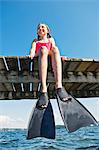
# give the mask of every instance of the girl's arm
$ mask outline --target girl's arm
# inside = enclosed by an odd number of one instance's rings
[[[31,50],[30,48],[30,53],[29,57],[32,59],[33,59],[35,55],[36,43],[36,39],[34,39],[32,43]]]
[[[55,49],[56,45],[54,38],[51,37],[50,39],[52,46],[53,49],[54,47]]]

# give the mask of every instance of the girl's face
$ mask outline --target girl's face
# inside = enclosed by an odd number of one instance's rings
[[[37,29],[37,34],[41,37],[43,37],[47,35],[48,31],[48,30],[45,24],[40,24]]]

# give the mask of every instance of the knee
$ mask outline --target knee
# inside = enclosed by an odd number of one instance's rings
[[[40,50],[42,56],[43,55],[47,55],[48,53],[48,51],[46,47],[44,46],[42,46]]]
[[[52,48],[52,52],[55,54],[60,54],[59,50],[57,46],[56,46]]]

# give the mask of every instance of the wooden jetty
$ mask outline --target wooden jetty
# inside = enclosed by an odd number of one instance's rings
[[[0,56],[0,100],[9,100],[16,99],[14,100],[23,99],[34,99],[38,98],[38,90],[40,83],[39,79],[38,64],[38,57],[36,57],[31,61],[27,55],[27,57],[9,56]],[[99,97],[99,60],[83,59],[72,58],[68,58],[62,57],[62,68],[63,84],[68,92],[69,92],[73,95],[78,98],[97,97]],[[48,67],[48,73],[47,78],[48,92],[51,99],[55,98],[55,94],[54,89],[55,81],[51,65],[51,61],[49,56]]]

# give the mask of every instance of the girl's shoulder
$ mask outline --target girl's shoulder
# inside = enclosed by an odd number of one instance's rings
[[[33,48],[34,45],[35,46],[38,41],[36,38],[34,39],[33,40],[31,44]]]
[[[35,42],[35,44],[38,40],[36,39],[37,38],[33,39],[32,43]]]
[[[51,42],[55,41],[53,37],[49,38],[50,41]]]
[[[39,42],[37,41],[39,40],[35,38],[34,40],[33,38],[32,44],[35,43]]]
[[[54,38],[52,37],[50,39],[50,43],[53,45],[57,45],[54,43],[56,43]]]

